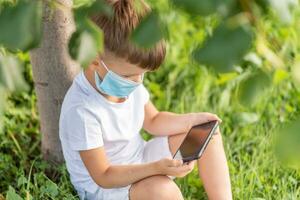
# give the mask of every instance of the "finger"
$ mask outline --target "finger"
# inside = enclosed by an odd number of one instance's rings
[[[188,163],[189,168],[190,166],[193,170],[195,164],[195,160]]]
[[[174,159],[173,161],[172,159],[169,166],[178,167],[182,165],[183,163],[183,161],[181,160]]]
[[[188,163],[188,165],[184,165],[177,167],[178,172],[184,173],[189,171],[194,168],[192,167],[194,166],[190,166]]]
[[[209,121],[214,120],[218,120],[216,121],[222,122],[222,120],[215,114],[207,112],[203,113],[204,115],[207,119]]]

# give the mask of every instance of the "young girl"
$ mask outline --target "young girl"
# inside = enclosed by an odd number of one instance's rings
[[[180,114],[158,111],[149,98],[149,93],[142,83],[145,72],[157,70],[165,58],[165,42],[161,41],[147,52],[135,47],[128,39],[130,33],[151,9],[141,0],[142,9],[136,10],[134,4],[134,0],[120,0],[111,2],[114,12],[113,18],[108,18],[100,14],[91,18],[104,31],[105,50],[101,55],[97,56],[90,66],[80,72],[75,78],[64,99],[60,115],[59,132],[64,156],[71,181],[79,195],[80,199],[105,200],[120,200],[125,199],[138,200],[159,199],[170,200],[183,199],[180,190],[173,180],[176,177],[183,177],[192,171],[195,163],[198,164],[199,176],[202,180],[209,199],[222,200],[232,200],[230,180],[227,163],[219,130],[214,136],[201,158],[184,166],[181,160],[173,160],[172,157],[185,135],[192,126],[212,120],[220,120],[216,115],[209,113],[194,113]],[[155,137],[148,142],[144,141],[140,134],[142,128]]]

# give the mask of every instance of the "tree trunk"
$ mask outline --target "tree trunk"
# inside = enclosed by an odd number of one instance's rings
[[[62,151],[58,133],[59,117],[62,103],[65,93],[70,86],[75,75],[79,72],[80,68],[78,64],[69,57],[68,50],[68,41],[72,33],[75,29],[71,7],[72,7],[72,0],[60,0],[58,1],[59,6],[51,7],[45,0],[43,7],[43,37],[39,48],[32,50],[30,53],[33,75],[35,89],[37,96],[38,111],[39,111],[42,136],[42,152],[44,159],[51,162],[60,163],[63,161]]]

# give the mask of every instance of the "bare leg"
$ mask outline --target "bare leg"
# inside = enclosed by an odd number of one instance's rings
[[[130,200],[155,200],[159,199],[164,200],[183,200],[183,197],[180,190],[176,184],[173,180],[166,176],[160,175],[156,175],[158,176],[154,176],[143,179],[133,184],[132,185],[129,191]]]
[[[197,161],[198,165],[199,176],[202,180],[206,191],[210,200],[232,200],[231,186],[228,168],[221,135],[218,129],[218,134],[214,135],[212,139],[208,145],[201,158]],[[169,136],[169,143],[170,149],[173,155],[180,145],[185,136],[186,133],[178,134],[177,135]]]

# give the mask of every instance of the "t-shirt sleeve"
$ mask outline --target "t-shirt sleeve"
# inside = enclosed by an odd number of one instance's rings
[[[142,97],[144,104],[148,103],[148,102],[150,99],[150,95],[147,89],[144,85],[145,84],[141,84],[141,89]]]
[[[102,136],[101,125],[99,121],[91,111],[83,106],[80,106],[69,109],[65,115],[63,120],[65,131],[63,129],[66,142],[72,150],[87,150],[103,146],[103,140]]]

